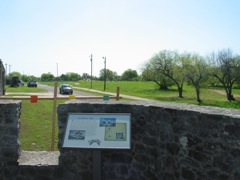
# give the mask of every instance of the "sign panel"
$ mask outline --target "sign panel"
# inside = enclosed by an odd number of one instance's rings
[[[130,144],[131,114],[127,113],[120,113],[116,114],[112,113],[99,114],[77,113],[69,113],[63,144],[63,147],[70,148],[77,148],[114,149],[130,149]]]

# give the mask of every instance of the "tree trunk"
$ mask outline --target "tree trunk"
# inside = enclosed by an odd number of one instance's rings
[[[183,92],[182,87],[179,86],[178,89],[180,99],[181,98],[183,98],[182,93]]]
[[[167,90],[168,89],[167,85],[163,84],[161,84],[159,88],[161,90]]]
[[[200,98],[200,88],[198,87],[196,87],[196,92],[197,98],[197,102],[200,102],[198,103],[202,102]]]
[[[232,86],[224,86],[227,96],[227,98],[229,101],[233,101],[236,99],[233,97],[232,90]]]
[[[228,93],[227,94],[227,99],[230,101],[234,101],[235,99],[232,94]]]

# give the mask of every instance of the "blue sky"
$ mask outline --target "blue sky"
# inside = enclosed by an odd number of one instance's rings
[[[93,54],[93,75],[98,76],[100,69],[104,68],[104,61],[102,57],[106,57],[108,69],[115,71],[120,75],[126,70],[130,68],[140,72],[142,64],[150,58],[156,53],[163,49],[193,52],[203,55],[226,48],[232,49],[234,53],[240,54],[240,0],[50,0],[0,0],[0,58],[7,67],[10,72],[16,71],[22,74],[40,76],[41,74],[50,72],[56,76],[70,72],[74,72],[82,75],[82,73],[91,73],[91,68],[90,55]]]

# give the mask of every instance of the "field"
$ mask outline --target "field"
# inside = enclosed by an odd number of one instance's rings
[[[159,90],[154,82],[142,82],[140,81],[138,82],[120,81],[116,82],[115,81],[111,82],[107,82],[106,88],[106,92],[116,92],[117,86],[121,87],[120,88],[120,94],[130,95],[135,96],[146,98],[159,101],[164,101],[182,103],[194,104],[198,105],[207,106],[214,106],[240,109],[240,89],[233,89],[234,96],[237,100],[229,102],[226,98],[225,91],[221,88],[205,88],[201,89],[201,98],[202,102],[199,104],[196,100],[196,96],[195,89],[191,86],[184,85],[183,90],[183,98],[178,98],[178,91],[176,86],[172,86],[167,90]],[[80,81],[78,82],[74,82],[69,83],[74,87],[91,88],[91,81]],[[92,81],[92,89],[103,91],[104,85],[103,81]],[[52,82],[48,84],[53,84]],[[218,92],[215,91],[218,90]]]
[[[34,150],[38,151],[43,150],[50,150],[51,144],[51,129],[52,131],[51,122],[52,118],[53,102],[50,100],[39,100],[38,103],[32,103],[28,100],[22,100],[21,127],[20,136],[21,148],[24,150]],[[190,86],[184,86],[183,94],[184,98],[179,98],[177,88],[173,86],[168,90],[159,90],[153,82],[120,82],[107,82],[106,92],[116,92],[117,86],[121,87],[120,88],[120,93],[123,94],[137,96],[147,98],[154,100],[176,102],[181,103],[198,104],[196,101],[196,97],[194,88]],[[240,109],[239,89],[235,89],[233,90],[236,100],[231,102],[227,101],[226,96],[223,89],[219,88],[215,89],[206,88],[201,90],[201,98],[203,102],[199,105],[215,106]],[[33,88],[23,87],[15,88],[7,87],[6,93],[13,92],[18,93],[15,95],[26,95],[22,92],[44,92],[46,91],[38,88]],[[86,92],[91,86],[91,81],[81,81],[79,82],[64,82],[72,85],[73,87],[77,87],[86,88]],[[92,81],[92,88],[98,90],[103,91],[103,82],[99,81]],[[56,126],[55,131],[55,150],[57,150],[58,133],[58,129]],[[65,101],[59,99],[57,103],[62,103]],[[49,85],[53,85],[54,83],[50,81]],[[65,83],[63,82],[59,82],[58,84]]]

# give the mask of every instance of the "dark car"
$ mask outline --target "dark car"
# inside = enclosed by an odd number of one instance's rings
[[[62,94],[73,94],[73,90],[71,86],[67,84],[61,84],[59,87],[59,93]]]
[[[11,79],[11,87],[19,87],[20,80],[19,77],[15,76],[14,75]]]
[[[29,87],[37,87],[37,82],[35,81],[29,81],[27,85]]]

